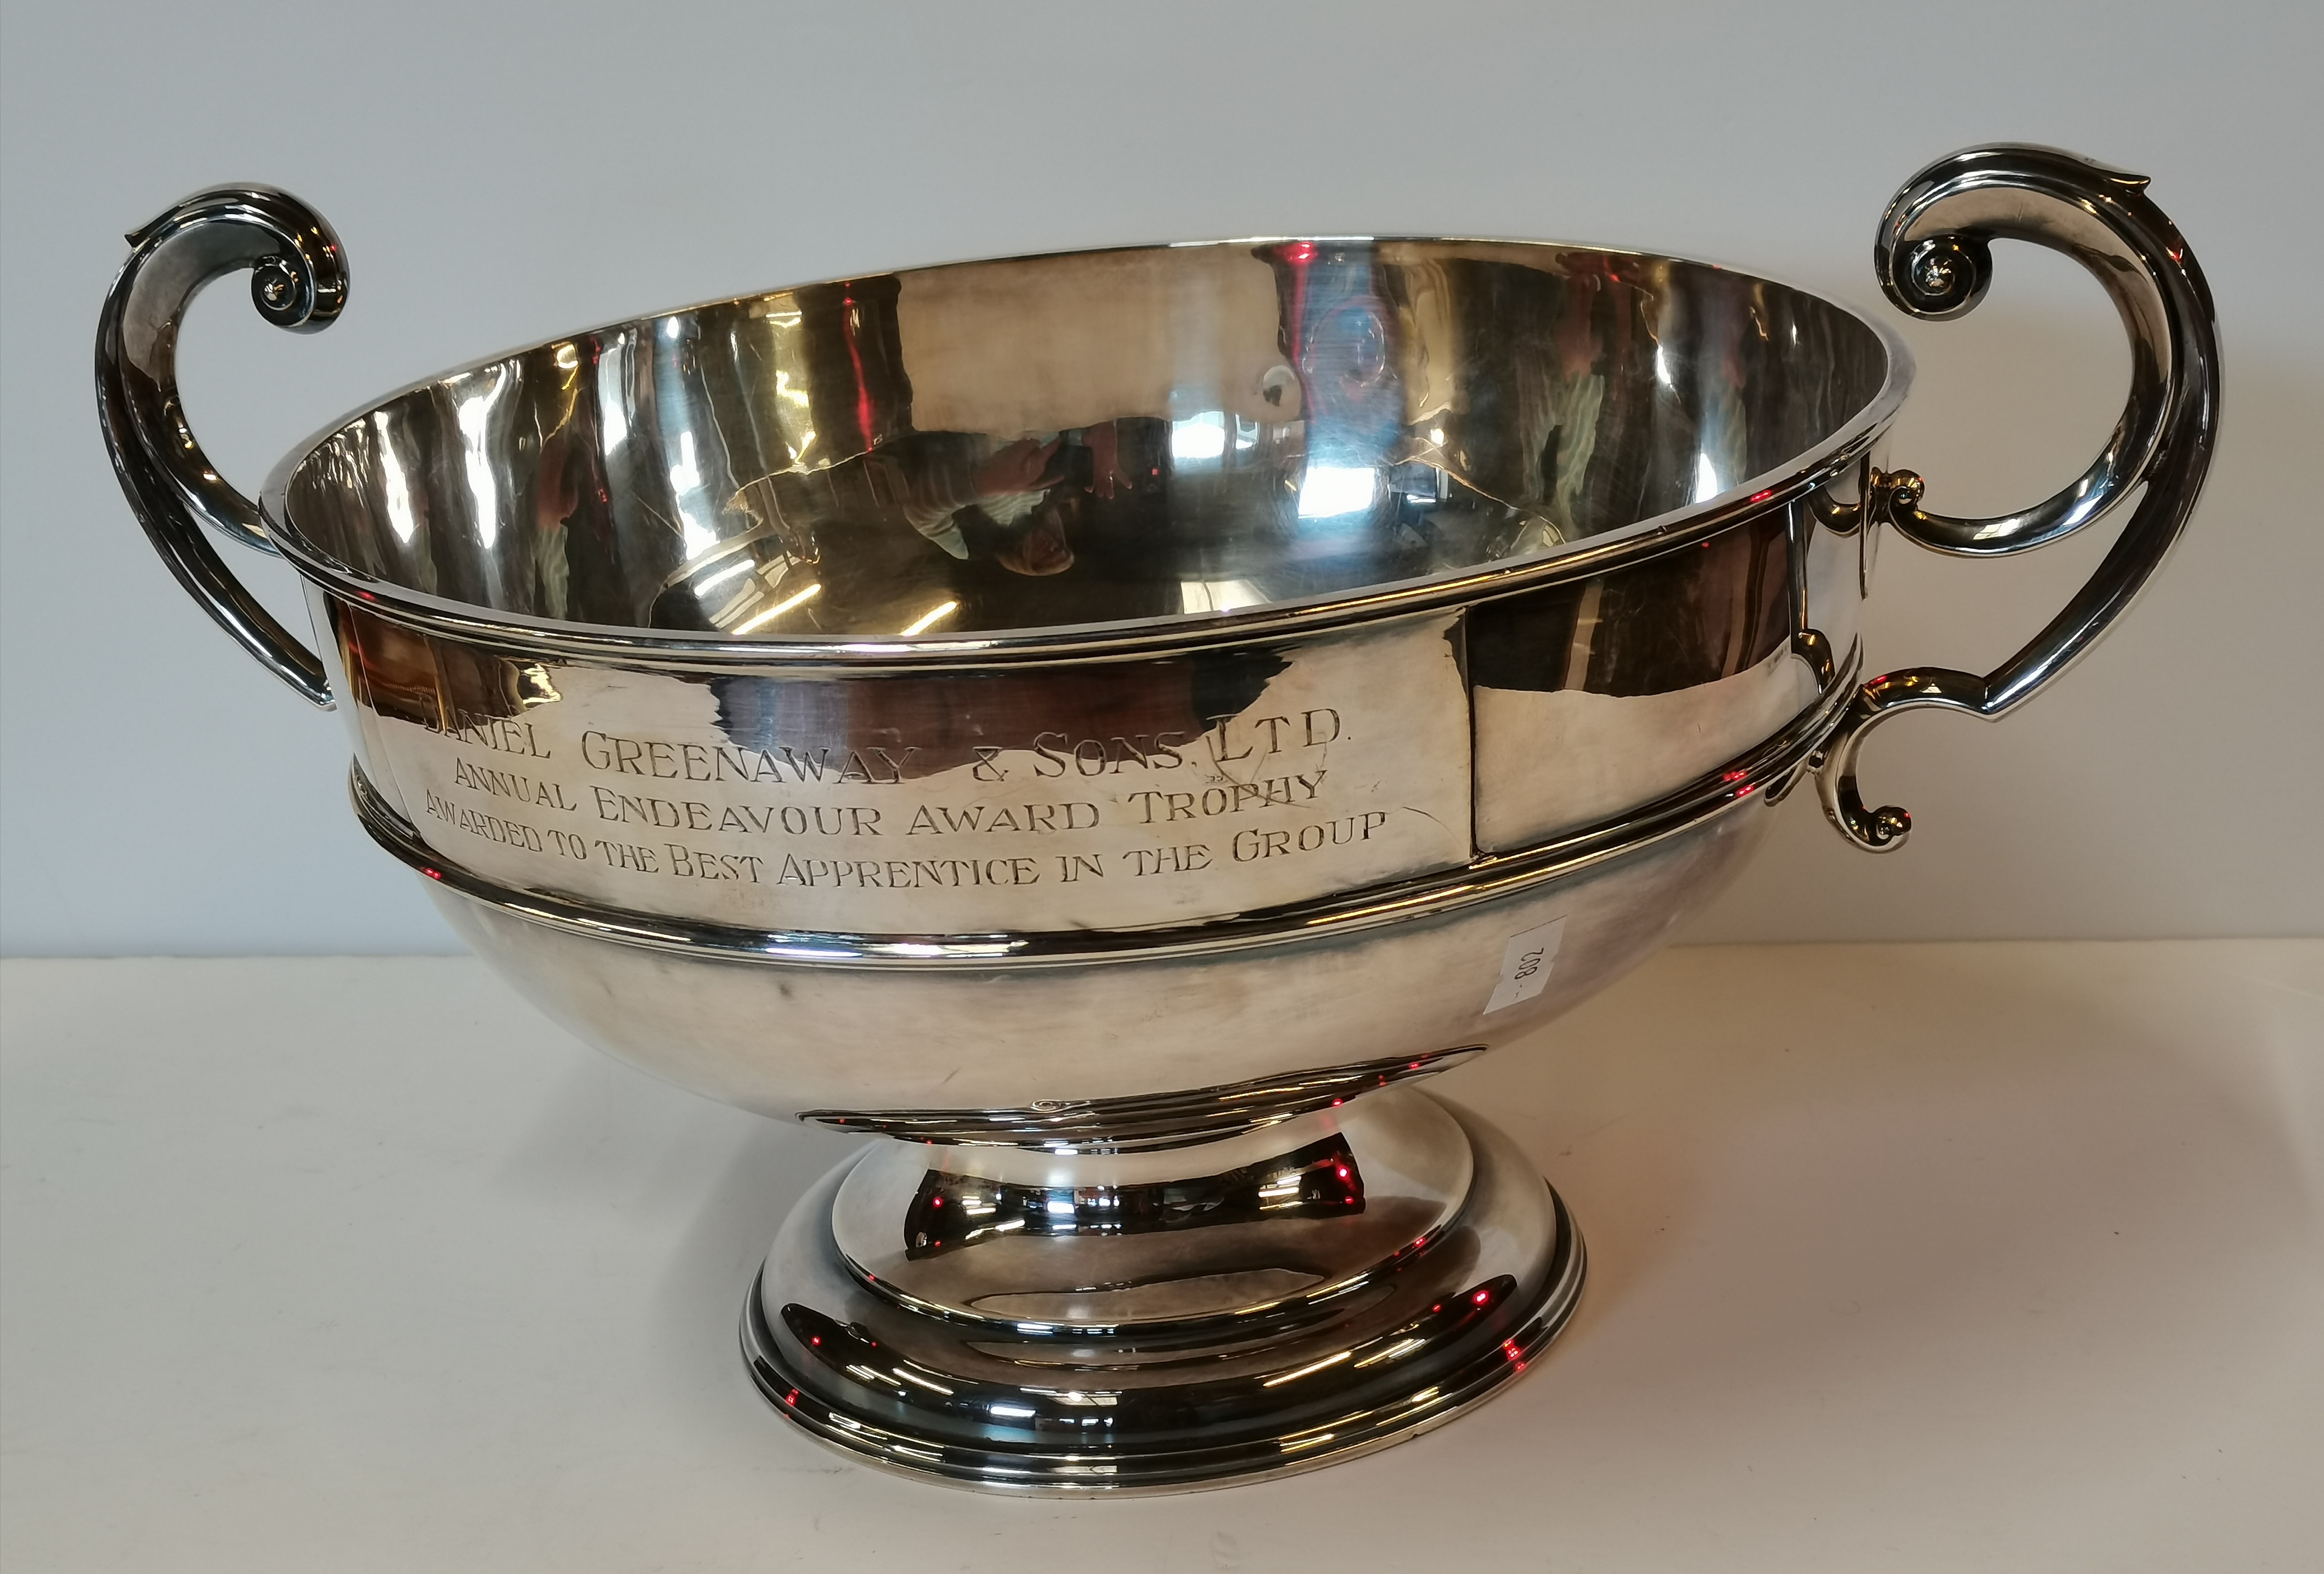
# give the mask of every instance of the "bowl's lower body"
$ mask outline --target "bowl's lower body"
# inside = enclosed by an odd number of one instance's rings
[[[743,1310],[741,1341],[754,1380],[777,1410],[824,1441],[875,1464],[959,1485],[1047,1495],[1186,1490],[1316,1467],[1417,1435],[1500,1390],[1554,1337],[1576,1304],[1583,1273],[1583,1246],[1562,1203],[1509,1141],[1474,1116],[1406,1088],[1392,1088],[1228,1139],[1154,1151],[1111,1155],[881,1142],[829,1174],[791,1213]]]
[[[1582,1247],[1562,1204],[1501,1137],[1409,1088],[1409,1082],[1518,1036],[1642,962],[1747,860],[1827,720],[1822,714],[1633,824],[1351,897],[1213,925],[1058,936],[866,937],[739,932],[495,887],[437,858],[356,783],[366,825],[429,877],[429,893],[484,958],[579,1035],[650,1071],[740,1107],[885,1136],[794,1210],[742,1320],[752,1373],[779,1410],[825,1441],[879,1464],[964,1485],[1056,1494],[1184,1489],[1314,1467],[1424,1431],[1499,1389],[1556,1334],[1579,1295]]]
[[[856,968],[627,944],[538,920],[521,897],[489,902],[431,879],[425,888],[463,938],[505,979],[586,1041],[692,1091],[770,1116],[925,1137],[1042,1137],[1061,1104],[1093,1108],[1092,1134],[1120,1137],[1120,1107],[1164,1095],[1323,1077],[1508,1043],[1589,997],[1648,957],[1747,862],[1775,817],[1757,797],[1653,843],[1626,848],[1559,877],[1495,892],[1489,879],[1462,877],[1482,893],[1453,907],[1206,954],[1133,956],[1050,964]],[[1555,931],[1560,943],[1522,988],[1505,992],[1515,941]],[[1192,1118],[1186,1137],[1220,1123]]]

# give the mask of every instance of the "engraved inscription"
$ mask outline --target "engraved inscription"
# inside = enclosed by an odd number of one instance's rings
[[[1348,845],[1366,842],[1388,823],[1388,815],[1384,811],[1370,811],[1319,824],[1312,823],[1299,826],[1296,831],[1246,829],[1236,833],[1231,844],[1233,857],[1240,862],[1321,851],[1327,847]]]
[[[530,723],[496,718],[470,719],[462,718],[448,724],[438,724],[428,729],[448,741],[503,754],[521,755],[542,759],[551,758],[549,751],[542,747]]]
[[[979,675],[933,695],[913,677],[771,679],[652,675],[580,667],[524,670],[520,714],[431,724],[380,712],[383,752],[430,845],[489,878],[624,907],[766,928],[826,928],[862,933],[938,933],[1170,923],[1309,899],[1464,862],[1470,855],[1469,707],[1441,621],[1373,631],[1217,670],[1189,659],[1040,673]]]
[[[488,796],[508,798],[519,804],[571,813],[576,805],[567,801],[563,784],[513,772],[470,763],[464,758],[455,756],[455,785]]]
[[[427,814],[443,824],[492,842],[538,851],[542,850],[545,838],[539,831],[530,825],[449,801],[430,791],[425,794],[424,801]]]
[[[1210,817],[1299,803],[1314,803],[1318,797],[1327,771],[1320,768],[1314,772],[1264,778],[1251,782],[1231,782],[1191,792],[1143,790],[1127,796],[1138,808],[1143,824]]]
[[[920,750],[907,746],[899,754],[877,747],[837,750],[827,745],[819,748],[782,746],[773,750],[616,736],[592,730],[582,732],[579,745],[584,760],[595,770],[696,782],[779,782],[848,784],[901,783],[905,766]]]
[[[786,856],[777,883],[809,888],[910,890],[1032,885],[1042,878],[1037,861],[1029,858],[950,859],[901,861],[805,859]]]

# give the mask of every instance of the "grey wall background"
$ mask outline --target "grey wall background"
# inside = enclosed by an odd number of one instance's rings
[[[0,9],[0,948],[19,954],[456,950],[406,871],[367,844],[345,806],[342,732],[260,672],[181,596],[136,531],[106,465],[88,392],[91,331],[125,231],[199,186],[255,179],[293,189],[333,217],[356,279],[347,315],[319,338],[275,334],[223,286],[193,314],[181,356],[190,415],[215,459],[246,489],[325,419],[413,376],[584,324],[783,282],[986,253],[1252,233],[1432,233],[1561,236],[1708,255],[1882,308],[1867,263],[1875,217],[1901,179],[1953,146],[2001,137],[2061,143],[2145,172],[2209,269],[2226,331],[2226,437],[2201,511],[2181,553],[2124,628],[2052,693],[2000,725],[1922,716],[1886,729],[1868,757],[1868,789],[1915,811],[1914,844],[1877,861],[1844,848],[1802,796],[1754,870],[1692,930],[1697,940],[2324,934],[2324,866],[2315,828],[2324,772],[2324,563],[2315,478],[2324,439],[2324,237],[2316,190],[2324,27],[2314,6],[1693,5],[715,5],[10,4]],[[2000,511],[2077,474],[2117,413],[2128,362],[2104,297],[2069,263],[2010,246],[1986,305],[1960,324],[1906,327],[1923,374],[1893,446],[1949,511]],[[1942,561],[1892,538],[1882,558],[1870,662],[1991,666],[2060,605],[2108,544],[2107,526],[2008,565]],[[281,566],[229,552],[280,608],[296,610]]]

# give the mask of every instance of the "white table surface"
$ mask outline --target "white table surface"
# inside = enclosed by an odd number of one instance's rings
[[[1302,1477],[1188,1496],[1102,1503],[1006,1500],[890,1477],[826,1453],[764,1409],[734,1352],[735,1314],[779,1217],[851,1139],[761,1120],[665,1087],[580,1047],[467,960],[14,962],[5,965],[0,1558],[8,1570],[699,1570],[704,1569],[2226,1570],[2324,1569],[2324,941],[1702,949],[1671,952],[1561,1024],[1437,1085],[1502,1121],[1572,1202],[1591,1251],[1582,1309],[1557,1344],[1507,1395],[1425,1439]]]

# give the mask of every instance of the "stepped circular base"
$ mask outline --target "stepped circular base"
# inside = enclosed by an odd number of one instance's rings
[[[1474,1115],[1411,1091],[1392,1090],[1230,1142],[1131,1156],[881,1145],[835,1169],[794,1210],[742,1311],[741,1341],[754,1380],[775,1408],[822,1441],[877,1465],[957,1485],[1050,1496],[1188,1490],[1317,1467],[1427,1431],[1499,1391],[1544,1348],[1573,1311],[1584,1273],[1583,1246],[1562,1202],[1508,1141]]]

